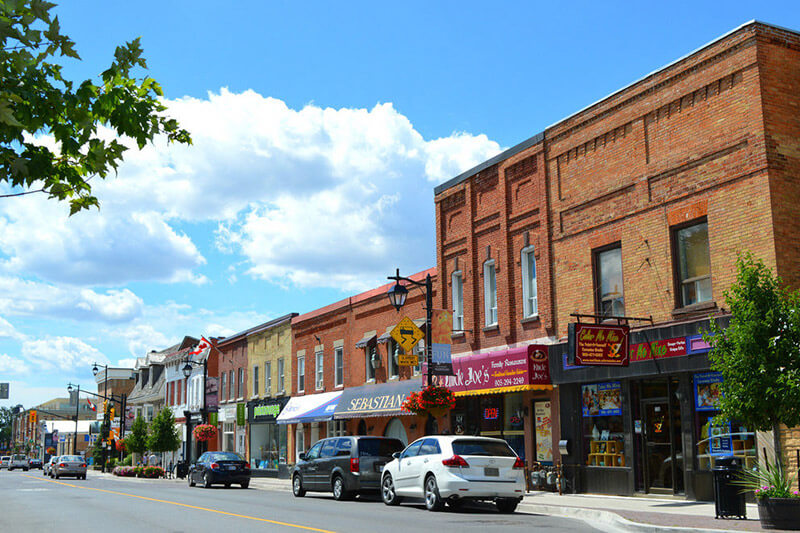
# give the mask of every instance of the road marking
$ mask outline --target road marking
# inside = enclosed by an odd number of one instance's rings
[[[295,528],[322,533],[335,533],[331,531],[300,525],[234,513],[176,502],[167,500],[163,500],[121,492],[84,486],[47,479],[43,479],[33,476],[25,475],[23,476],[42,481],[58,484],[69,487],[131,497],[149,501],[168,504],[230,516]]]

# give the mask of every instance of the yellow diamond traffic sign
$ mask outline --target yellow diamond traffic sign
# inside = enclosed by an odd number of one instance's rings
[[[408,317],[404,317],[391,332],[391,335],[398,343],[402,347],[406,353],[409,353],[418,342],[425,337],[424,332],[418,327]]]

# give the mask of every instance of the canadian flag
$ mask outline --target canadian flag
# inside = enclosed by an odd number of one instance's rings
[[[95,411],[97,410],[95,404],[93,404],[87,397],[87,402],[91,410]]]
[[[190,354],[192,356],[200,354],[211,347],[211,342],[206,339],[205,337],[201,336],[201,340],[200,342]]]

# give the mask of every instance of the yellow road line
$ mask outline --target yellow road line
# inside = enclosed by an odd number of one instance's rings
[[[230,516],[295,528],[322,533],[335,533],[331,531],[300,525],[234,513],[176,502],[141,496],[122,492],[83,486],[65,482],[47,479],[42,479],[38,477],[23,474],[24,477],[46,482],[58,484],[69,487],[131,497],[149,501],[168,504]]]

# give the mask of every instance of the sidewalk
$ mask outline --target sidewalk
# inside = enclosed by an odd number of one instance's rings
[[[645,497],[622,497],[588,494],[560,495],[556,493],[535,491],[528,492],[520,505],[519,510],[530,513],[580,519],[603,531],[620,531],[650,533],[676,533],[685,532],[698,533],[726,531],[762,531],[759,524],[757,505],[747,504],[747,520],[729,519],[715,519],[715,504],[711,502],[701,502],[676,499]],[[253,489],[291,491],[291,481],[284,479],[253,477],[249,486]],[[168,479],[157,481],[163,483],[186,483],[186,479]],[[150,483],[154,481],[134,478],[115,478]],[[102,476],[112,475],[91,471],[89,475]]]

